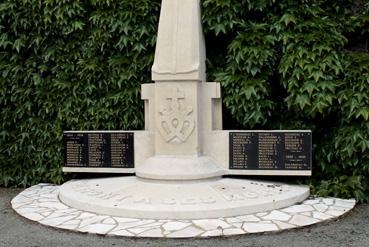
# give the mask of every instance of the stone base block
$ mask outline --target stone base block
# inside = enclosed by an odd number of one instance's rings
[[[202,156],[180,156],[157,156],[149,158],[144,162],[144,164],[136,168],[135,171],[137,176],[143,178],[165,180],[191,180],[218,177],[226,174],[228,172],[226,170],[216,165],[214,161],[210,157]]]
[[[305,200],[309,195],[309,186],[292,186],[283,184],[240,179],[222,178],[203,180],[181,181],[165,181],[145,179],[133,177],[123,177],[81,180],[75,180],[68,182],[61,186],[59,196],[60,200],[65,204],[71,207],[96,213],[122,217],[144,218],[151,219],[197,219],[227,217],[256,213],[286,207]]]

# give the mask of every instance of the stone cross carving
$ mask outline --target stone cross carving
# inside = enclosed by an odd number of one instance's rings
[[[185,98],[183,91],[180,91],[179,88],[174,88],[171,93],[167,98],[167,99],[171,101],[171,105],[172,109],[178,109],[178,111],[180,107],[179,104],[179,100]]]
[[[185,99],[184,93],[177,88],[173,88],[172,92],[167,98],[170,102],[170,106],[168,109],[161,105],[159,112],[160,125],[158,127],[160,133],[166,142],[181,143],[185,142],[192,133],[195,127],[195,123],[194,118],[190,115],[193,111],[193,107],[188,105],[183,107],[182,108],[179,102],[180,99]]]

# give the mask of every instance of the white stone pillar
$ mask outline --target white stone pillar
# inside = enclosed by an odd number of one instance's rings
[[[205,83],[206,78],[205,67],[205,44],[202,30],[200,0],[162,0],[161,10],[155,56],[154,64],[152,68],[152,79],[156,83],[143,85],[142,90],[145,103],[146,126],[155,140],[154,156],[150,158],[141,166],[136,168],[136,174],[141,177],[159,179],[196,179],[217,176],[225,174],[225,170],[217,165],[210,157],[205,156],[203,150],[204,141],[208,140],[206,136],[215,124],[219,128],[219,115],[221,118],[221,110],[220,106],[212,108],[212,99],[221,97],[219,84],[213,83]],[[212,123],[216,118],[216,124]],[[209,93],[213,91],[218,93]]]
[[[200,0],[162,0],[161,11],[158,32],[155,56],[154,64],[152,68],[152,80],[157,82],[166,81],[206,81],[205,68],[205,44],[201,22],[201,17]]]

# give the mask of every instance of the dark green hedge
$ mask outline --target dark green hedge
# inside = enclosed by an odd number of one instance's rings
[[[369,188],[369,59],[368,47],[369,27],[369,3],[364,1],[272,0],[203,0],[203,21],[207,44],[209,81],[219,81],[222,85],[226,127],[251,129],[312,129],[314,133],[314,177],[309,181],[315,194],[347,197],[355,197],[361,201],[366,201]],[[61,172],[62,160],[62,130],[139,129],[143,126],[143,105],[140,99],[140,84],[150,82],[150,69],[153,59],[160,4],[159,0],[93,0],[89,1],[67,0],[4,0],[0,5],[0,94],[1,119],[0,140],[0,186],[28,186],[42,181],[59,183],[66,179]]]

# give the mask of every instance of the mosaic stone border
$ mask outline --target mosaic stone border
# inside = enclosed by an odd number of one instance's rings
[[[183,238],[198,237],[225,236],[285,230],[309,225],[336,218],[350,211],[356,204],[355,200],[346,200],[335,198],[317,198],[306,200],[301,204],[288,207],[283,209],[241,216],[212,219],[190,220],[160,220],[114,217],[106,215],[100,215],[75,209],[67,206],[58,200],[59,186],[48,184],[39,184],[26,189],[14,198],[11,203],[14,210],[19,214],[24,217],[41,224],[57,228],[70,230],[78,232],[85,232],[106,235],[118,236],[141,237]]]

